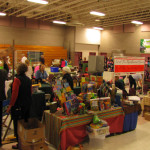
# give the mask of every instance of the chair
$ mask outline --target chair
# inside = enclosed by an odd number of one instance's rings
[[[3,118],[2,125],[3,127],[7,127],[6,131],[5,132],[3,138],[3,142],[5,139],[7,134],[9,129],[10,129],[10,126],[12,122],[12,120],[11,118],[7,126],[6,123],[5,125],[7,118],[8,120],[9,114],[6,112],[10,102],[10,100],[4,100],[3,103],[3,114],[2,115],[3,117],[6,116],[4,120]]]
[[[4,127],[7,127],[6,123],[5,125],[7,118],[8,120],[9,114],[6,113],[8,107],[10,102],[10,100],[4,100],[3,103],[3,109],[2,114],[3,118],[5,116],[7,116],[3,119],[2,124]]]

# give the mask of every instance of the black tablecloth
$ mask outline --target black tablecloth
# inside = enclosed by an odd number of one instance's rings
[[[45,93],[43,92],[40,92],[32,94],[32,100],[31,105],[30,116],[38,119],[41,120],[43,115],[44,110],[46,106],[45,97]]]
[[[54,95],[52,87],[50,84],[41,84],[41,87],[39,87],[39,90],[43,91],[45,94],[50,94],[51,96],[50,102],[51,101],[52,103],[54,96]]]

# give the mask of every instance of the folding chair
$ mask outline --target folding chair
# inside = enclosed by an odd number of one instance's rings
[[[3,141],[4,141],[9,129],[10,129],[10,125],[11,125],[12,120],[11,118],[7,126],[6,123],[5,125],[7,118],[8,120],[9,114],[6,113],[8,107],[10,102],[10,100],[4,100],[3,103],[3,117],[6,116],[5,119],[3,119],[2,123],[3,127],[7,127],[7,128],[5,132],[3,137]]]
[[[3,103],[3,115],[2,113],[3,118],[5,116],[7,116],[3,119],[2,124],[4,127],[7,127],[6,123],[5,125],[7,118],[8,120],[9,114],[6,113],[8,107],[10,102],[10,100],[4,100]]]

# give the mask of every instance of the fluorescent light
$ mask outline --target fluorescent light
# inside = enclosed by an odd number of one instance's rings
[[[136,24],[140,24],[138,25],[143,24],[143,22],[137,21],[131,21],[131,23]]]
[[[105,16],[105,14],[100,12],[92,11],[91,10],[90,14],[100,16]]]
[[[93,29],[100,30],[105,30],[103,28],[97,27],[93,27]]]
[[[0,12],[0,16],[6,16],[6,13]]]
[[[44,0],[27,0],[27,1],[36,3],[43,4],[48,4],[48,2]]]
[[[66,24],[66,22],[60,21],[53,21],[53,23],[60,24]]]

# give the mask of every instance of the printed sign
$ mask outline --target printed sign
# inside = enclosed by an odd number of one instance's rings
[[[138,72],[144,72],[145,58],[143,57],[119,57],[115,56],[114,59],[114,67],[115,65],[114,70],[114,72],[117,73],[123,73],[127,72],[125,73]]]

